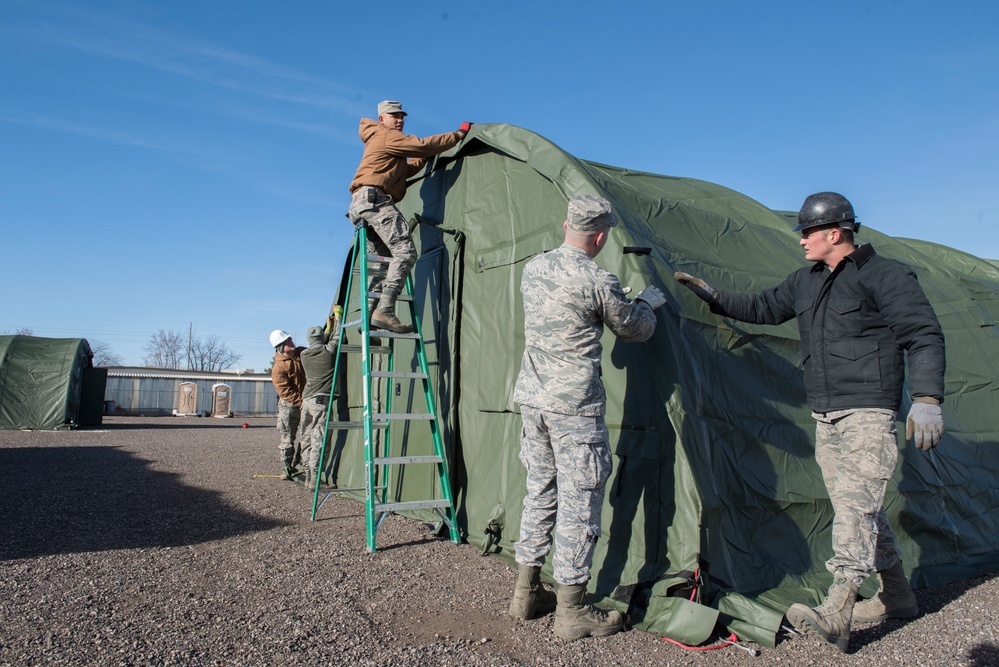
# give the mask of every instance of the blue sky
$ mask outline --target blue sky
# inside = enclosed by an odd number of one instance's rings
[[[36,335],[101,340],[130,365],[142,365],[143,347],[158,329],[219,336],[243,357],[237,367],[263,369],[270,364],[269,331],[281,327],[303,342],[306,327],[325,319],[350,239],[347,189],[363,149],[356,128],[381,99],[401,99],[409,113],[405,132],[422,136],[456,129],[462,121],[508,123],[539,133],[579,158],[637,170],[703,179],[735,189],[775,209],[796,210],[811,192],[834,189],[851,198],[863,223],[891,235],[934,241],[990,259],[999,256],[999,3],[981,2],[755,0],[686,2],[266,2],[262,0],[87,1],[0,0],[0,279],[0,333],[29,327]]]

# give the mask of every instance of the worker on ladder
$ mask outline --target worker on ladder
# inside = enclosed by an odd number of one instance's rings
[[[314,326],[307,329],[306,339],[310,346],[301,352],[300,359],[305,374],[305,384],[302,395],[301,439],[308,444],[309,458],[306,462],[306,489],[314,491],[319,482],[323,442],[329,405],[338,396],[333,384],[335,369],[335,359],[343,309],[337,304],[327,319],[325,327]],[[331,487],[336,488],[335,482],[331,482]]]
[[[371,315],[370,323],[372,327],[398,333],[412,333],[412,326],[401,324],[394,312],[394,304],[417,257],[408,222],[395,205],[405,197],[408,178],[421,170],[429,158],[452,148],[465,138],[471,126],[468,122],[462,123],[458,131],[421,138],[402,133],[407,114],[399,102],[385,100],[378,105],[378,121],[361,118],[359,132],[365,146],[361,162],[349,189],[352,195],[348,217],[355,226],[368,225],[367,253],[392,257],[386,275],[381,281],[374,279],[368,287],[369,292],[380,292],[379,300]]]

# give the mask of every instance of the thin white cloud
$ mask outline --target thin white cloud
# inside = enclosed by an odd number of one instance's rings
[[[357,91],[336,82],[303,72],[257,57],[125,19],[87,12],[66,5],[26,4],[27,11],[42,14],[41,18],[20,23],[8,22],[5,28],[36,41],[73,49],[97,56],[133,63],[215,86],[277,100],[336,111],[351,116],[363,115],[368,109],[356,102]]]
[[[253,182],[263,191],[289,201],[318,205],[335,208],[343,204],[338,200],[301,192],[278,185],[265,178],[251,176],[237,163],[233,162],[228,156],[220,156],[203,150],[102,129],[80,124],[39,116],[18,116],[0,115],[0,123],[8,123],[59,131],[131,147],[161,152],[180,162],[210,173],[217,173],[236,180]]]
[[[103,141],[179,155],[185,155],[192,156],[192,153],[164,143],[149,139],[65,121],[36,115],[28,116],[19,116],[0,115],[0,122],[3,122],[59,131],[83,136]]]
[[[355,149],[359,143],[359,138],[356,132],[347,133],[329,125],[294,121],[240,108],[225,105],[222,110],[232,116],[242,118],[256,123],[267,124],[320,135]]]

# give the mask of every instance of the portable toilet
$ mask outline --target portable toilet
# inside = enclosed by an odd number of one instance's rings
[[[221,418],[232,417],[231,406],[231,387],[223,383],[217,383],[212,385],[212,416]]]
[[[183,382],[178,385],[177,392],[177,407],[173,413],[176,416],[197,416],[197,385],[192,382]]]

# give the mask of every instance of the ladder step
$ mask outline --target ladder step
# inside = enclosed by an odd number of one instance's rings
[[[406,302],[413,301],[413,296],[406,294],[401,294],[396,297],[396,301]],[[372,292],[366,292],[365,296],[369,299],[379,299],[382,293],[380,292],[370,291]],[[357,303],[360,297],[351,297],[348,303]]]
[[[375,512],[392,512],[418,509],[451,507],[451,503],[444,498],[439,500],[412,501],[404,502],[375,503],[374,508]]]
[[[329,430],[336,430],[361,429],[365,426],[363,421],[340,421],[342,422],[329,421]],[[374,428],[385,428],[389,425],[387,421],[373,421],[372,426]]]
[[[368,268],[367,272],[368,278],[377,277],[384,278],[387,274],[387,266],[383,267],[372,267]],[[351,272],[356,276],[360,275],[360,267],[354,267]]]
[[[398,333],[384,330],[372,329],[369,333],[370,337],[375,338],[385,338],[408,339],[415,340],[420,338],[419,334],[415,333]]]
[[[341,346],[340,351],[346,353],[352,353],[357,354],[362,353],[362,346],[359,344],[346,344]],[[387,346],[372,345],[368,347],[371,354],[388,354],[390,350]]]
[[[367,487],[337,487],[335,488],[320,484],[318,489],[322,493],[327,493],[331,494],[336,493],[359,492],[365,492]],[[380,489],[385,487],[379,487]]]
[[[417,421],[421,420],[432,421],[435,419],[434,415],[425,413],[373,413],[373,419],[377,421],[396,420],[402,420]]]
[[[374,458],[373,463],[377,465],[410,464],[416,464],[437,463],[441,462],[441,457],[434,455],[429,455],[425,456],[412,456],[384,457]]]
[[[413,296],[405,294],[401,294],[396,297],[396,301],[407,302],[413,301]],[[370,299],[377,299],[381,297],[382,293],[380,292],[367,292],[366,296]]]
[[[372,337],[383,337],[387,338],[391,337],[396,338],[403,338],[414,339],[419,337],[415,333],[409,334],[402,334],[376,329],[370,329],[369,334]],[[344,329],[362,325],[362,319],[353,320],[343,324]]]
[[[374,377],[388,378],[409,379],[427,379],[426,375],[420,372],[399,372],[377,371],[371,371],[371,376]]]

